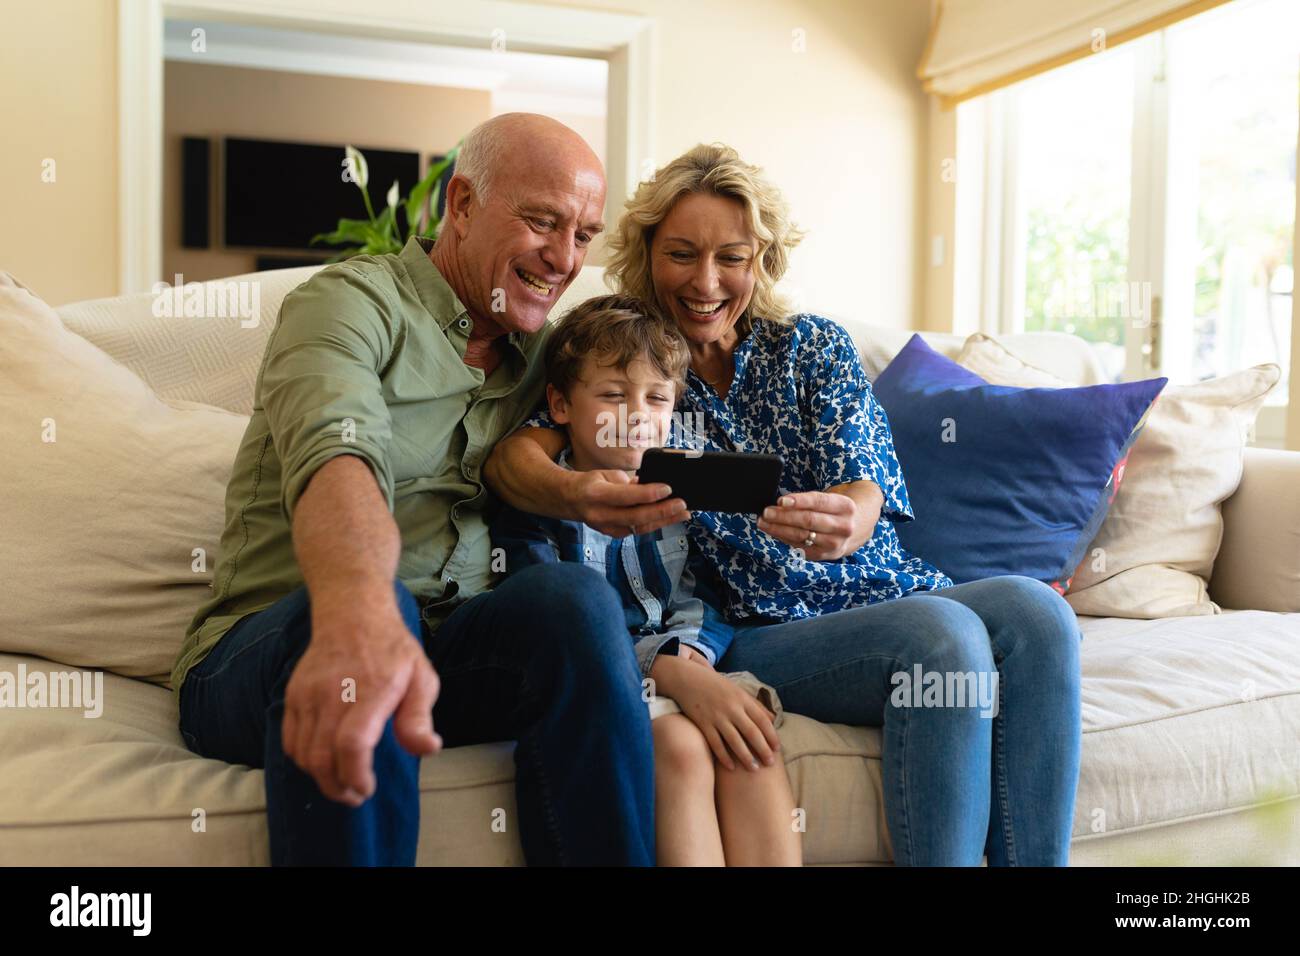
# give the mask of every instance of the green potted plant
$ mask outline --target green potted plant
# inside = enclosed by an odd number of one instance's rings
[[[364,155],[350,144],[345,148],[345,161],[350,179],[360,189],[368,216],[367,220],[340,218],[335,231],[313,235],[311,242],[345,247],[328,260],[333,263],[357,255],[398,253],[412,235],[435,237],[441,218],[437,212],[442,175],[454,162],[460,145],[459,143],[439,161],[431,165],[424,178],[413,187],[405,199],[400,198],[399,185],[396,179],[388,191],[384,210],[376,217],[368,191],[368,168]],[[406,209],[408,233],[404,238],[400,235],[396,217],[399,203]]]

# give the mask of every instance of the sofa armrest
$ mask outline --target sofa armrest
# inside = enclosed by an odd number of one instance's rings
[[[1221,546],[1214,564],[1209,589],[1212,600],[1225,608],[1300,612],[1300,452],[1248,447],[1245,451],[1243,476],[1238,490],[1223,505],[1224,531]]]

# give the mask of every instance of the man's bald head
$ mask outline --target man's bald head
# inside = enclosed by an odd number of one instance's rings
[[[552,307],[581,270],[590,243],[602,229],[606,184],[599,158],[577,133],[547,116],[511,112],[494,118],[473,129],[463,141],[447,191],[446,214],[430,257],[475,320],[475,337],[494,338],[512,330],[531,334],[543,326]]]
[[[586,166],[601,171],[600,161],[588,144],[573,130],[552,118],[539,114],[513,112],[497,116],[478,125],[464,137],[456,159],[455,170],[472,184],[481,206],[493,191],[500,175],[509,175],[511,169],[523,171],[538,162],[572,161],[576,166]]]

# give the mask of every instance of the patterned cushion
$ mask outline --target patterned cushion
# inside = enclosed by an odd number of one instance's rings
[[[86,339],[138,375],[160,398],[204,403],[245,415],[251,415],[255,382],[267,341],[284,296],[320,268],[310,266],[256,273],[208,283],[187,284],[182,291],[181,304],[197,292],[208,312],[209,290],[231,288],[258,307],[256,319],[243,319],[228,307],[225,315],[209,314],[203,316],[176,314],[175,298],[165,290],[161,296],[147,293],[68,304],[56,310],[65,327]]]

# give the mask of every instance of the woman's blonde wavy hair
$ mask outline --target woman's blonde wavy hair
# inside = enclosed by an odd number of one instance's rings
[[[627,203],[609,242],[610,255],[605,277],[613,289],[656,303],[649,253],[656,229],[683,195],[690,193],[710,194],[739,200],[744,208],[748,226],[759,246],[753,262],[755,285],[751,299],[739,323],[747,330],[755,318],[786,323],[791,306],[775,287],[788,268],[789,253],[805,235],[791,221],[787,205],[777,187],[764,178],[759,167],[744,162],[734,148],[718,143],[697,145],[655,172],[652,179],[642,182]]]

